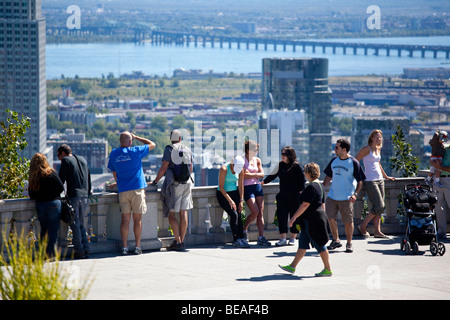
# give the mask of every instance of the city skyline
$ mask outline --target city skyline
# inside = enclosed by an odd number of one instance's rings
[[[3,99],[4,103],[14,101],[15,105],[13,109],[31,117],[31,128],[26,135],[29,143],[28,158],[35,152],[39,151],[47,154],[49,159],[53,158],[46,141],[47,130],[47,105],[45,98],[47,94],[45,77],[46,71],[45,67],[46,57],[45,47],[46,43],[45,29],[47,17],[43,17],[40,9],[42,1],[16,1],[2,1],[1,11],[3,18],[0,22],[5,36],[1,38],[4,47],[29,46],[31,52],[38,55],[30,58],[22,56],[31,54],[26,51],[20,51],[8,50],[1,51],[4,59],[7,63],[3,66],[4,82],[3,88],[5,93]],[[322,167],[331,155],[325,145],[330,145],[332,136],[331,129],[331,92],[326,84],[327,90],[323,93],[324,98],[319,101],[305,95],[300,95],[293,99],[289,98],[283,102],[278,102],[278,96],[274,100],[278,105],[277,109],[285,109],[298,110],[302,109],[309,110],[309,115],[311,134],[308,152],[312,157],[313,161],[318,161]],[[74,39],[82,35],[88,29],[84,23],[77,24],[77,19],[84,21],[92,14],[87,10],[87,2],[81,2],[79,12],[70,6],[65,7],[66,2],[61,2],[60,10],[54,12],[47,8],[52,20],[62,13],[66,18],[62,27],[73,32],[68,34]],[[29,27],[38,29],[37,33],[32,30],[26,30],[23,26],[19,27],[20,23],[2,23],[10,19],[18,19],[22,22],[27,19]],[[267,104],[267,93],[264,88],[264,79],[262,79],[263,87],[261,95],[263,114]],[[248,31],[241,31],[245,33],[261,33],[261,27],[254,23]],[[110,4],[101,6],[97,4],[97,14],[103,14]],[[317,108],[317,103],[329,105],[327,113],[321,108]],[[362,22],[366,21],[370,15],[364,12],[361,17]],[[31,71],[31,77],[27,79],[27,69],[36,69],[36,72]],[[26,86],[27,81],[37,81],[35,85]],[[33,101],[38,102],[39,108],[33,108]],[[19,101],[28,102],[28,105],[20,106]],[[233,29],[244,27],[235,23]],[[27,93],[26,88],[38,91]],[[37,99],[27,99],[28,94]],[[86,108],[80,111],[86,116]],[[311,144],[311,137],[315,137],[315,142]],[[320,160],[315,159],[318,155],[322,156]],[[264,75],[264,66],[260,71]],[[291,102],[299,100],[291,106]],[[319,62],[321,58],[314,58]],[[119,62],[119,77],[120,73],[120,60]],[[36,9],[29,5],[34,4]],[[215,104],[212,109],[218,108]],[[74,20],[67,19],[72,16]],[[301,105],[307,103],[308,107]],[[353,7],[357,2],[352,2]],[[317,122],[323,125],[313,124]],[[234,21],[238,18],[227,21]],[[325,46],[322,51],[325,53]],[[291,101],[286,105],[287,100]],[[36,27],[31,26],[36,23]],[[213,28],[213,32],[218,31]],[[25,37],[30,34],[30,38]],[[52,1],[43,1],[50,3]],[[325,127],[329,128],[324,131]]]

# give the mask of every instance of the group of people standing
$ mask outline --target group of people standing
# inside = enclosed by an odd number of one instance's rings
[[[248,227],[256,221],[258,233],[257,244],[264,246],[272,245],[264,236],[264,202],[262,186],[278,178],[280,190],[276,197],[277,215],[280,237],[275,246],[294,245],[297,235],[299,240],[297,253],[292,263],[280,268],[292,273],[311,245],[319,252],[325,267],[317,276],[331,276],[328,252],[342,246],[338,233],[337,216],[339,211],[344,222],[347,241],[346,252],[354,251],[351,242],[354,229],[353,220],[353,206],[363,185],[372,206],[368,214],[358,228],[363,236],[368,237],[367,224],[373,220],[375,228],[375,237],[386,237],[380,230],[380,218],[384,208],[384,179],[395,180],[387,175],[381,165],[382,132],[374,129],[368,139],[367,145],[361,149],[355,157],[350,155],[350,143],[345,139],[336,140],[335,155],[324,170],[326,176],[322,185],[319,181],[320,169],[316,163],[309,163],[303,168],[297,159],[295,150],[287,145],[281,151],[281,160],[271,174],[265,177],[261,162],[257,155],[259,145],[253,141],[245,141],[243,154],[222,165],[219,171],[219,182],[216,194],[220,206],[228,213],[235,247],[248,247]],[[48,236],[48,254],[53,255],[60,222],[61,203],[59,198],[67,181],[67,195],[76,211],[75,219],[71,225],[76,258],[86,258],[89,253],[89,243],[83,221],[87,211],[91,185],[89,168],[84,158],[73,154],[69,146],[63,145],[58,148],[57,154],[62,163],[58,174],[50,167],[44,154],[36,153],[31,160],[29,184],[30,199],[35,199],[38,217],[41,225],[41,236]],[[120,136],[120,147],[111,151],[108,167],[112,172],[117,185],[122,216],[121,226],[122,254],[129,254],[127,245],[130,222],[132,219],[136,245],[132,253],[141,254],[140,244],[142,227],[142,215],[146,213],[145,189],[148,185],[143,174],[142,160],[155,146],[154,142],[125,131]],[[161,167],[152,183],[156,184],[165,175],[165,179],[161,191],[165,210],[175,239],[168,250],[183,250],[188,221],[187,211],[193,207],[191,191],[193,179],[189,179],[193,162],[191,150],[181,144],[182,136],[180,130],[173,130],[170,135],[171,144],[165,148]],[[188,163],[188,175],[182,180],[174,157],[184,156],[182,163]],[[245,204],[249,211],[245,220],[240,216]],[[326,198],[324,189],[330,182],[331,186]],[[142,145],[132,147],[133,140],[141,141]],[[332,236],[331,245],[327,245],[330,231]],[[288,230],[291,236],[287,240]],[[362,160],[365,170],[360,165]]]
[[[384,193],[384,179],[394,180],[394,178],[387,176],[381,165],[381,151],[383,139],[381,130],[373,130],[369,136],[367,145],[360,149],[356,158],[350,155],[350,142],[345,139],[338,139],[335,145],[335,155],[324,170],[325,178],[322,185],[318,180],[320,173],[320,167],[314,163],[310,163],[305,166],[303,173],[309,183],[306,187],[301,187],[300,196],[291,194],[293,204],[297,198],[297,202],[289,212],[290,216],[289,227],[299,223],[301,232],[299,238],[298,250],[294,259],[289,265],[279,265],[283,270],[292,273],[311,245],[317,250],[322,260],[324,269],[315,276],[332,276],[328,251],[336,249],[342,246],[339,236],[337,220],[339,211],[344,225],[347,242],[345,252],[353,253],[352,239],[354,230],[353,217],[353,207],[359,193],[364,185],[368,198],[372,206],[364,220],[358,228],[364,237],[370,236],[366,229],[369,222],[373,220],[375,231],[374,237],[386,238],[380,229],[381,215],[385,210]],[[282,197],[279,193],[277,197],[277,211],[287,205],[285,200],[278,206],[278,200]],[[280,194],[286,186],[285,180],[280,177]],[[330,189],[326,198],[323,187],[331,183]],[[285,238],[284,233],[285,229],[284,225],[280,227],[281,241]],[[328,247],[329,236],[331,230],[332,240]],[[359,165],[362,159],[365,170]],[[285,214],[283,208],[281,214]]]
[[[67,197],[70,201],[75,211],[75,218],[70,224],[73,234],[74,258],[80,259],[89,257],[89,243],[84,222],[88,208],[88,199],[91,194],[91,175],[85,158],[74,154],[69,146],[64,144],[58,148],[57,155],[61,163],[59,174],[50,166],[45,155],[37,153],[31,158],[28,190],[30,198],[36,201],[36,209],[41,228],[40,239],[47,239],[47,254],[50,258],[55,255],[55,248],[58,237],[61,215],[61,194],[65,192],[64,183],[67,183]],[[142,217],[147,211],[145,195],[145,189],[148,185],[145,179],[142,161],[156,145],[149,139],[137,136],[129,132],[120,133],[120,147],[112,150],[109,158],[108,167],[112,173],[118,190],[121,215],[121,221],[120,230],[122,242],[121,254],[125,255],[129,254],[128,241],[130,223],[133,219],[133,230],[135,238],[135,247],[132,254],[141,254]],[[179,155],[184,149],[185,154],[189,154],[187,178],[192,171],[192,156],[189,149],[181,144],[182,137],[180,130],[173,130],[170,135],[171,144],[166,146],[161,167],[152,184],[156,184],[165,175],[164,187],[169,221],[175,240],[168,250],[183,250],[187,226],[187,211],[193,207],[191,192],[192,185],[189,179],[180,180],[173,170],[179,165],[173,154]],[[141,142],[141,146],[132,146],[133,140]],[[175,216],[175,213],[180,213],[179,223]]]

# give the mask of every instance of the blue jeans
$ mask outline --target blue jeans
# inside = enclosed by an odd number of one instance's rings
[[[73,235],[72,242],[74,246],[75,252],[80,252],[89,251],[89,243],[87,235],[87,231],[84,222],[84,218],[86,217],[89,206],[88,205],[88,198],[70,198],[70,201],[75,211],[74,222],[70,225]]]
[[[58,237],[58,233],[60,226],[61,205],[61,201],[58,199],[52,201],[36,202],[36,209],[41,229],[40,236],[42,241],[46,236],[48,241],[46,251],[49,256],[54,256],[55,251],[55,247]]]

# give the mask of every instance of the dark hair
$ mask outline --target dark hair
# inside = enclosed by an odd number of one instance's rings
[[[250,147],[252,150],[253,151],[259,148],[259,144],[254,141],[250,140],[244,142],[244,151],[246,155],[249,153]]]
[[[286,146],[281,150],[283,154],[284,153],[285,153],[289,160],[289,165],[291,165],[296,162],[297,162],[297,159],[295,149],[290,146]]]
[[[61,144],[63,145],[59,146],[57,150],[58,154],[62,153],[60,152],[64,152],[68,155],[72,153],[72,149],[66,144]]]
[[[341,148],[343,149],[345,148],[347,152],[347,154],[350,150],[350,142],[346,139],[344,138],[342,138],[337,140],[337,143],[339,143]]]

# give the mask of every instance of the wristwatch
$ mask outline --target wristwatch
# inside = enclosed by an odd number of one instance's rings
[[[354,192],[356,193],[354,193],[355,197],[357,197],[358,193]]]

